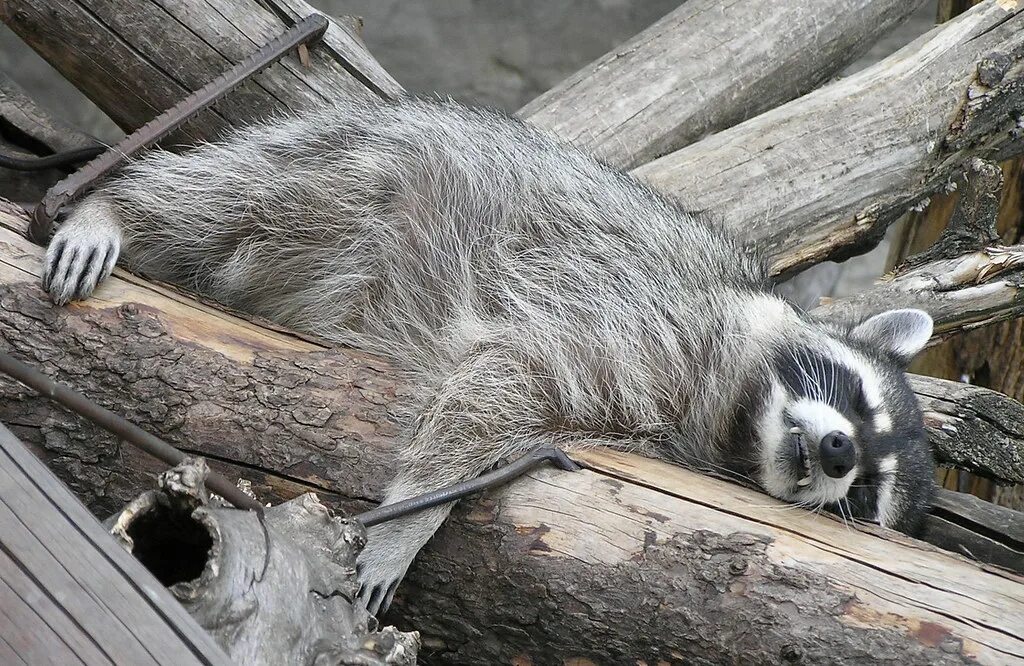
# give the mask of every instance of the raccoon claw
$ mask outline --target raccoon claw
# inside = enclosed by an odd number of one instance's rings
[[[48,292],[52,301],[58,305],[64,305],[73,300],[80,300],[90,296],[98,284],[110,275],[119,256],[121,243],[120,233],[115,229],[89,229],[71,224],[57,231],[48,248],[44,260],[43,289]]]
[[[410,545],[397,538],[394,533],[381,526],[381,529],[371,528],[366,547],[360,555],[357,564],[357,574],[360,585],[358,597],[370,614],[376,617],[386,612],[392,601],[395,592],[418,551],[418,547],[410,549]]]
[[[404,576],[404,572],[399,577],[387,576],[383,570],[376,570],[371,566],[364,566],[361,562],[357,567],[357,572],[361,585],[357,596],[371,615],[377,617],[388,610],[398,586]]]

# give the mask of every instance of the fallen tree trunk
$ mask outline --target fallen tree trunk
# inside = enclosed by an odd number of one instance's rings
[[[689,0],[659,21],[520,109],[518,116],[577,145],[619,168],[633,168],[815,89],[865,52],[877,39],[901,23],[924,3],[919,0],[843,0],[831,4],[829,12],[820,12],[815,0],[736,2],[727,0]]]
[[[1001,663],[1024,656],[1024,580],[870,527],[849,531],[837,522],[778,503],[759,493],[654,461],[597,450],[580,457],[590,469],[575,474],[544,470],[484,498],[465,502],[422,555],[396,600],[394,621],[422,632],[422,659],[456,664],[587,659],[618,664],[628,659],[774,662],[784,659],[880,658],[898,653],[903,663]],[[40,251],[11,230],[0,230],[0,338],[8,349],[189,452],[206,456],[219,471],[248,479],[261,500],[275,502],[312,490],[336,510],[359,511],[377,498],[392,470],[388,452],[404,420],[403,397],[416,390],[383,362],[355,351],[333,350],[233,316],[118,271],[90,300],[64,309],[48,304],[38,285]],[[159,465],[5,378],[0,384],[0,416],[100,513],[112,513],[148,484]],[[21,227],[26,221],[6,215],[6,226]]]

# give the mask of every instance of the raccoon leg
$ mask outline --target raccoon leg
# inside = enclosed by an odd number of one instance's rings
[[[43,269],[43,286],[56,304],[63,305],[72,300],[87,298],[99,283],[110,275],[120,254],[124,238],[122,226],[113,205],[106,199],[100,196],[92,196],[78,205],[66,221],[61,225],[48,246]]]
[[[390,504],[478,476],[505,457],[518,457],[543,444],[551,444],[556,436],[542,429],[543,402],[528,378],[525,365],[505,351],[492,348],[467,359],[441,383],[432,399],[419,416],[409,444],[400,453],[399,472],[387,490],[383,504]],[[376,525],[368,530],[367,544],[359,558],[360,597],[371,613],[378,614],[387,608],[397,587],[414,558],[450,513],[452,505],[447,504]]]

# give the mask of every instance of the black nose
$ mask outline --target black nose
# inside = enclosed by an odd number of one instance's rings
[[[822,468],[826,475],[833,478],[840,478],[849,473],[855,463],[855,450],[853,442],[847,435],[839,431],[834,431],[823,437],[819,447]]]

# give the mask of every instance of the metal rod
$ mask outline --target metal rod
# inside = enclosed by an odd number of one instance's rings
[[[111,433],[169,465],[177,465],[185,458],[185,454],[161,439],[147,432],[118,415],[100,406],[74,390],[55,382],[38,370],[17,360],[8,354],[0,352],[0,371],[78,414]],[[207,487],[239,509],[248,509],[258,512],[262,517],[263,505],[244,493],[226,478],[210,470],[206,483]]]
[[[475,479],[455,484],[429,493],[391,504],[383,505],[357,515],[355,519],[368,527],[426,509],[458,500],[467,496],[502,485],[525,474],[545,462],[550,462],[560,469],[568,471],[576,471],[581,468],[561,450],[550,446],[543,446],[504,466],[482,475]]]
[[[49,238],[52,223],[63,206],[79,196],[97,181],[121,167],[130,156],[160,140],[232,90],[245,80],[269,66],[293,49],[322,36],[329,26],[329,19],[319,14],[311,14],[245,59],[146,124],[92,161],[53,186],[34,210],[28,236],[35,243],[45,245]]]
[[[101,145],[85,147],[39,157],[20,157],[0,152],[0,167],[22,171],[38,171],[53,168],[61,168],[94,159],[106,151],[106,147]]]

